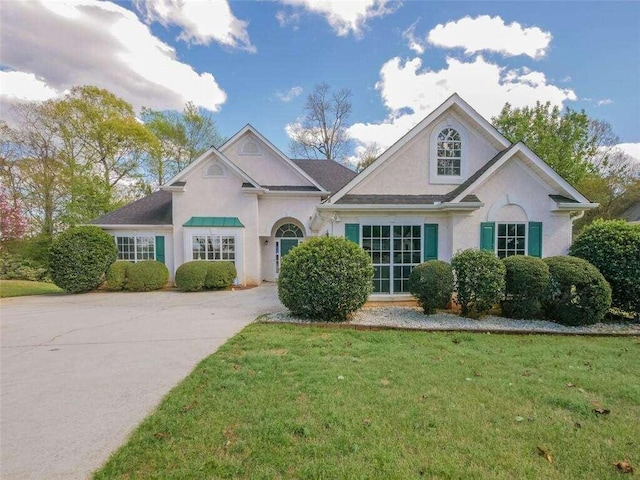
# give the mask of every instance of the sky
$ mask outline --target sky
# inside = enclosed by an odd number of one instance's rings
[[[519,108],[541,101],[585,111],[589,116],[610,122],[625,151],[640,160],[640,1],[462,2],[366,0],[354,1],[299,0],[243,1],[136,0],[129,2],[82,0],[67,2],[52,0],[0,0],[0,118],[11,122],[11,103],[57,98],[75,85],[94,85],[111,90],[138,109],[144,106],[159,110],[182,109],[187,100],[212,112],[221,134],[228,138],[249,122],[284,152],[289,153],[289,127],[300,120],[307,95],[322,81],[334,89],[349,88],[353,94],[349,133],[358,152],[372,142],[387,148],[455,91],[487,119],[498,114],[506,101]]]

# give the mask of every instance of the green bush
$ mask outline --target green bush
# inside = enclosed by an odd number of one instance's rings
[[[597,220],[584,228],[571,247],[570,254],[588,261],[599,269],[612,288],[612,306],[640,315],[640,225],[633,225],[624,221],[612,220]]]
[[[21,280],[47,282],[50,281],[48,269],[37,262],[22,256],[3,251],[0,255],[0,279],[13,280]]]
[[[282,260],[278,283],[278,293],[281,301],[295,316],[324,321],[343,321],[351,314],[363,306],[372,290],[373,268],[369,255],[356,244],[344,238],[338,237],[314,237],[294,248]]]
[[[187,262],[179,266],[175,275],[175,283],[177,288],[182,291],[200,291],[204,289],[210,262],[203,260],[197,260],[195,261]]]
[[[545,314],[548,319],[564,325],[575,326],[595,324],[603,319],[611,305],[611,288],[604,277],[595,266],[580,258],[569,256],[557,256],[543,259],[549,268],[550,276],[549,287],[543,303]]]
[[[230,287],[237,275],[235,265],[231,262],[220,261],[222,262],[210,262],[205,281],[204,288],[209,289],[224,289]]]
[[[127,271],[130,266],[133,265],[131,262],[125,261],[115,261],[109,268],[106,273],[106,288],[111,291],[119,291],[124,290],[127,279]]]
[[[98,287],[103,281],[107,270],[117,257],[117,250],[113,237],[98,227],[90,226],[79,226],[70,228],[61,234],[53,241],[51,249],[51,276],[53,281],[57,286],[70,293],[77,293],[89,291]]]
[[[461,307],[462,316],[477,317],[488,312],[491,308],[503,298],[505,286],[505,266],[493,252],[473,249],[468,249],[455,254],[451,262],[456,278],[456,301]]]
[[[520,255],[516,255],[502,259],[506,268],[505,285],[505,297],[501,304],[503,312],[509,318],[538,318],[542,312],[542,300],[547,290],[549,283],[549,267],[541,258]]]
[[[437,260],[432,260],[416,266],[412,271],[409,280],[409,290],[412,295],[416,297],[425,314],[433,314],[438,308],[442,309],[446,307],[451,298],[454,287],[454,278],[452,269],[450,264],[446,262]]]
[[[157,290],[165,286],[169,277],[169,272],[166,266],[161,262],[153,260],[147,260],[139,262],[130,265],[126,271],[126,277],[125,290],[142,292],[147,291]]]

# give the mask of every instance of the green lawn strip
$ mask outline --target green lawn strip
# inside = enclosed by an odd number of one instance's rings
[[[0,280],[0,298],[48,294],[62,293],[63,291],[58,287],[52,283],[21,280]]]
[[[249,479],[310,478],[318,479],[511,478],[618,478],[620,474],[612,464],[628,458],[637,469],[640,465],[640,341],[636,338],[605,338],[335,330],[254,323],[198,365],[195,371],[165,397],[158,409],[141,424],[122,448],[95,475],[96,479],[129,478],[245,478]],[[607,416],[592,412],[598,406],[611,411]],[[551,456],[551,462],[537,452],[538,446]]]

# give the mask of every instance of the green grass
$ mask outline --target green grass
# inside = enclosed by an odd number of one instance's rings
[[[47,294],[63,293],[63,291],[58,287],[52,283],[21,280],[0,280],[0,298]]]
[[[410,479],[417,478],[517,479],[620,478],[613,463],[626,459],[640,469],[640,340],[636,338],[602,338],[341,330],[260,324],[249,326],[203,362],[163,400],[156,412],[149,416],[94,477],[98,479],[170,478],[175,479],[268,479],[291,478],[318,479]],[[612,411],[606,416],[592,412],[596,406]],[[550,454],[552,463],[538,453],[538,447]]]

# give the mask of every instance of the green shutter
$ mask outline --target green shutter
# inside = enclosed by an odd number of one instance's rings
[[[495,251],[495,222],[481,222],[480,245],[480,249],[483,250]]]
[[[155,239],[155,256],[156,260],[160,262],[165,263],[165,237],[163,236],[156,236]]]
[[[528,256],[542,257],[542,222],[529,222],[528,227]]]
[[[359,245],[360,245],[360,228],[359,224],[345,224],[345,237],[349,240]]]
[[[438,257],[438,224],[424,224],[423,252],[423,261],[436,260]]]

